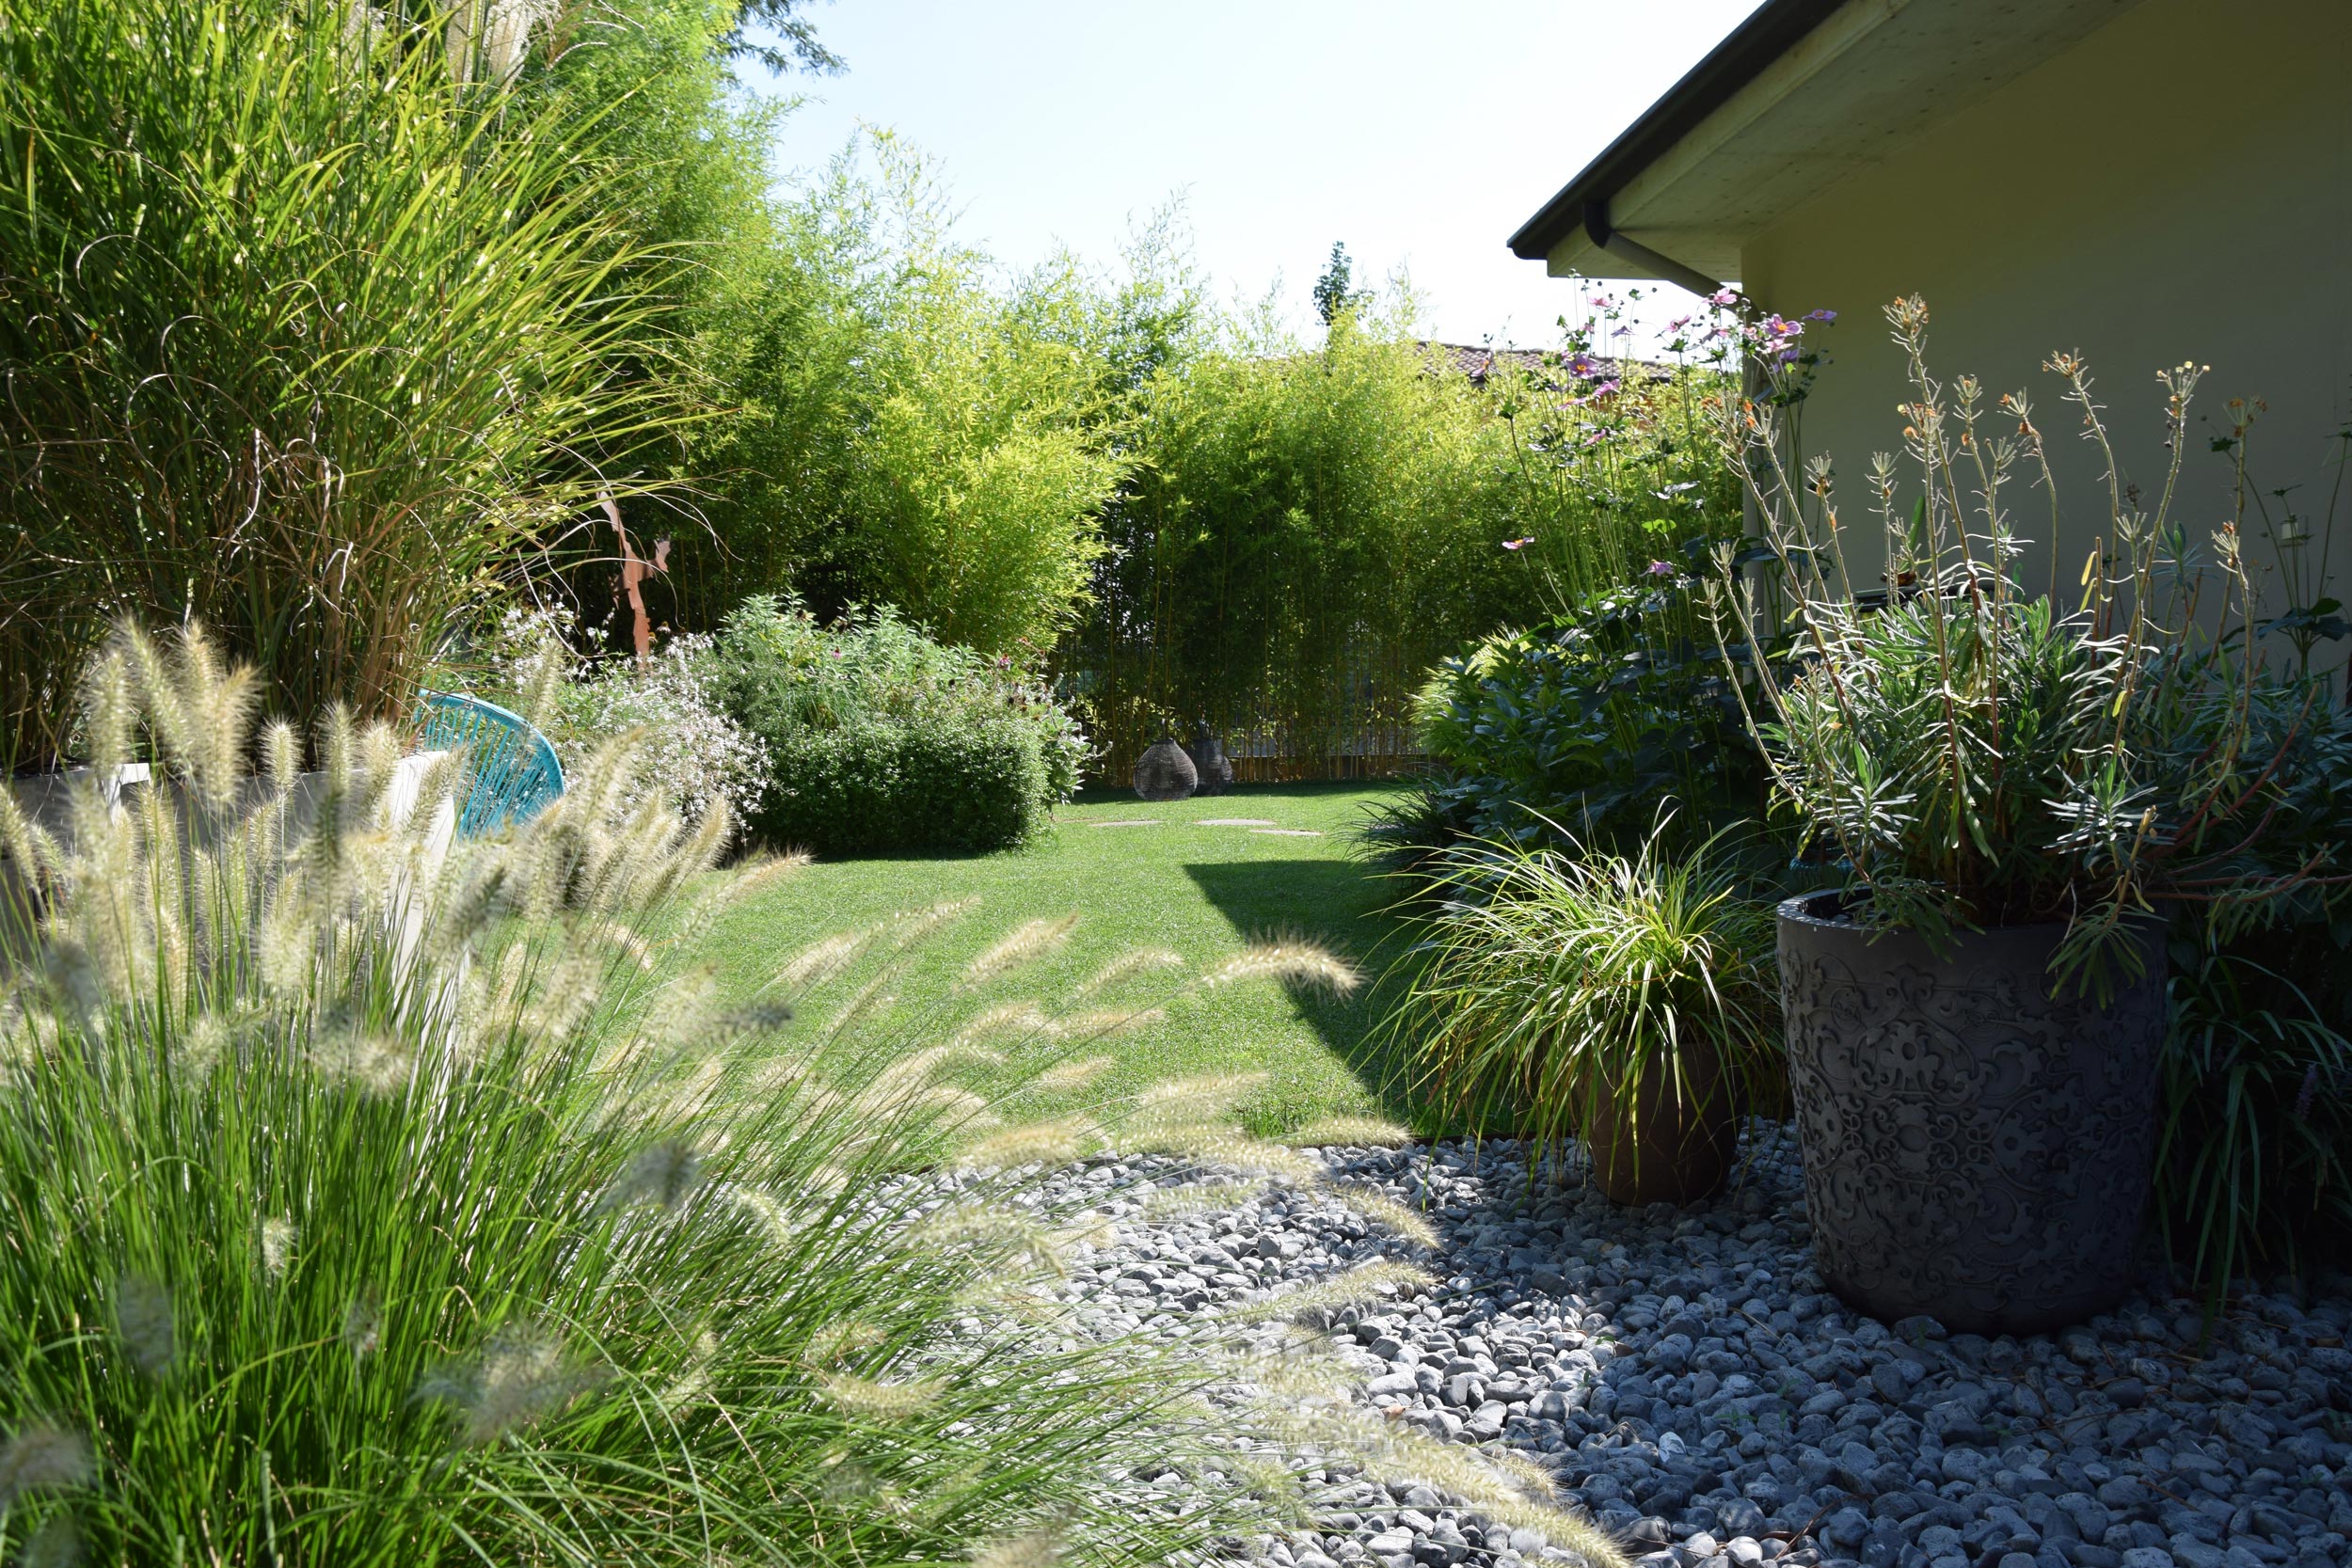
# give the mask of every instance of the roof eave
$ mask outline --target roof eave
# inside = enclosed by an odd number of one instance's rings
[[[1509,249],[1522,260],[1547,260],[1586,219],[1590,209],[1605,214],[1608,201],[1636,176],[1680,141],[1850,0],[1768,0],[1677,82],[1511,236]]]

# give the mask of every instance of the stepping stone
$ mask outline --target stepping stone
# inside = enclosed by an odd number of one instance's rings
[[[1215,827],[1248,827],[1256,828],[1276,826],[1272,819],[1240,818],[1214,818],[1200,820],[1194,825]]]
[[[1119,819],[1092,823],[1089,825],[1098,828],[1117,828],[1161,825],[1162,819]]]
[[[1319,831],[1287,829],[1275,827],[1257,827],[1250,830],[1253,833],[1285,836],[1324,836]]]

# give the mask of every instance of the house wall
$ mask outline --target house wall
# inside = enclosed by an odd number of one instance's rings
[[[1818,340],[1833,356],[1803,414],[1804,449],[1832,453],[1849,523],[1867,522],[1864,483],[1871,451],[1899,450],[1902,367],[1880,312],[1898,293],[1922,293],[1931,309],[1931,364],[1942,379],[1974,372],[1992,393],[2027,388],[2059,475],[2064,583],[2075,581],[2106,504],[2100,467],[2042,362],[2054,348],[2080,349],[2091,365],[2129,480],[2153,492],[2164,474],[2158,369],[2190,359],[2212,366],[2192,410],[2182,515],[2201,541],[2232,511],[2229,464],[2206,444],[2232,396],[2266,400],[2249,451],[2261,488],[2300,483],[2296,502],[2325,511],[2330,436],[2352,420],[2352,2],[2334,0],[2146,0],[2098,32],[1810,200],[1742,247],[1742,282],[1758,302],[1788,314],[1828,307],[1841,315]],[[2049,582],[2047,498],[2014,496],[2021,531],[2038,542],[2025,580]],[[2339,597],[2352,596],[2352,496],[2350,483],[2334,526]]]

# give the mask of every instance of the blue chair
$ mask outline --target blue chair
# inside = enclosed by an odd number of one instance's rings
[[[413,730],[421,749],[462,752],[471,784],[458,815],[457,830],[462,836],[476,837],[529,820],[564,792],[564,780],[552,744],[518,715],[470,695],[421,692]]]

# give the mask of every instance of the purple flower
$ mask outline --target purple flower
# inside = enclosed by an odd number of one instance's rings
[[[2319,1069],[2317,1064],[2312,1064],[2308,1069],[2294,1104],[2294,1117],[2298,1121],[2307,1121],[2314,1106],[2319,1084]]]
[[[1805,319],[1828,324],[1836,321],[1837,313],[1835,309],[1819,309],[1807,313]]]
[[[1654,560],[1647,568],[1647,574],[1657,578],[1674,575],[1675,568],[1667,562],[1662,561]]]
[[[1594,388],[1592,395],[1596,398],[1605,397],[1620,389],[1620,382],[1613,378],[1600,383]]]
[[[1736,290],[1724,288],[1708,296],[1708,303],[1717,307],[1727,308],[1739,304],[1739,295]]]
[[[1572,374],[1581,377],[1588,377],[1594,374],[1597,368],[1597,362],[1587,354],[1579,353],[1570,356],[1565,367]]]
[[[1507,550],[1518,551],[1535,542],[1533,537],[1524,537],[1502,542],[1502,547]]]

